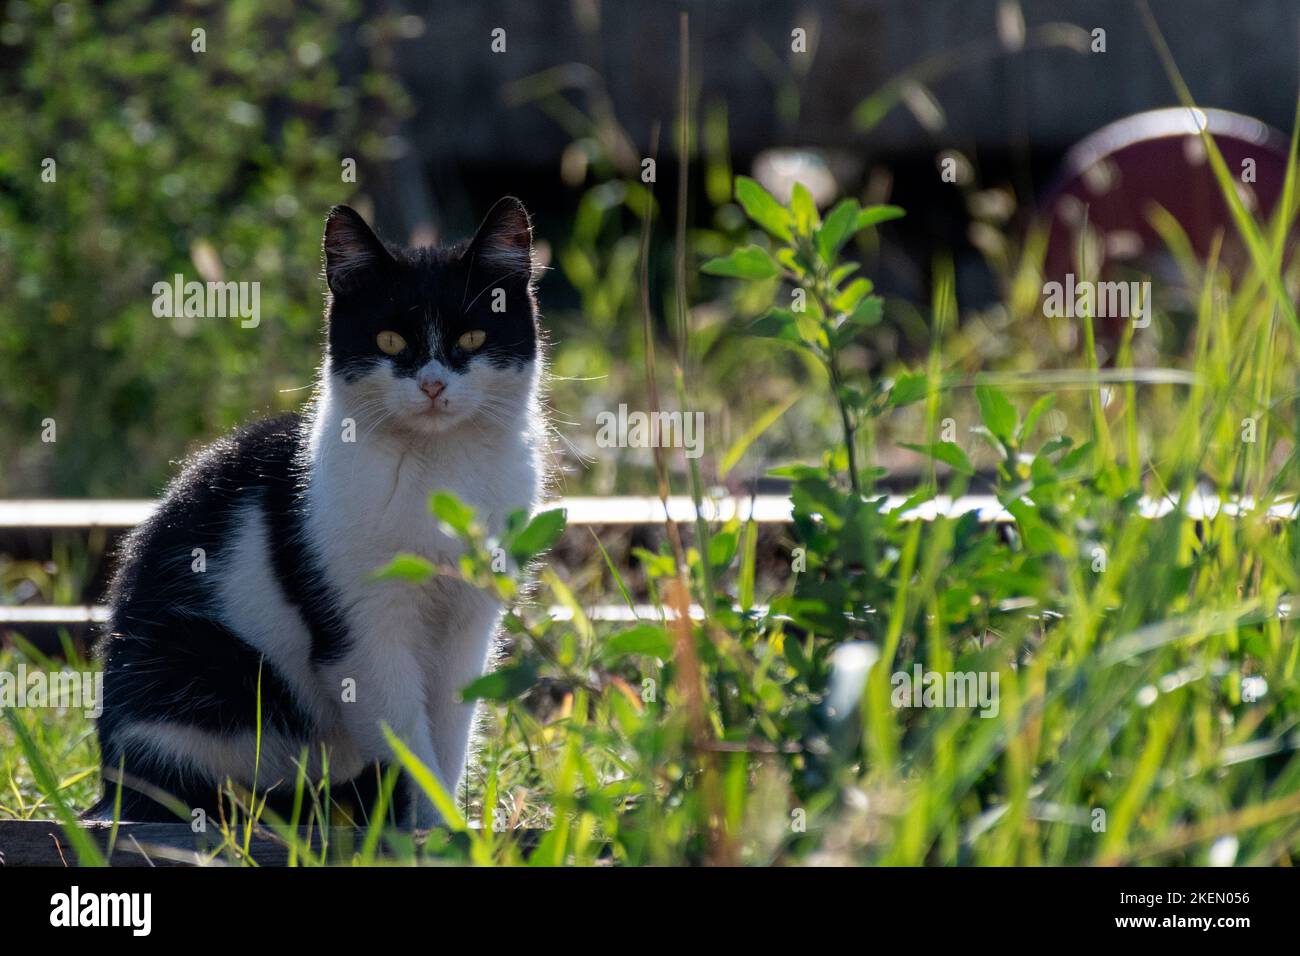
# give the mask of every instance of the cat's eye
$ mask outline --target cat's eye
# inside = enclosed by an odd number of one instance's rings
[[[378,334],[377,341],[378,347],[385,353],[389,355],[395,355],[406,348],[406,342],[402,336],[392,331],[383,331]]]
[[[461,335],[458,341],[458,345],[463,349],[467,351],[472,351],[477,349],[484,343],[486,336],[485,330],[472,330],[466,332]]]

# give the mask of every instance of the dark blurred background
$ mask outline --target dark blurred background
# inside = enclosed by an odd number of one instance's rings
[[[318,359],[320,225],[330,203],[352,202],[391,240],[419,243],[467,235],[495,197],[514,192],[532,209],[548,272],[541,289],[550,334],[564,491],[648,491],[649,458],[638,451],[588,462],[596,411],[645,400],[636,270],[640,218],[647,207],[640,162],[658,146],[650,296],[664,346],[672,348],[681,14],[689,18],[689,362],[695,400],[712,414],[711,449],[724,449],[761,410],[806,383],[810,370],[793,357],[747,345],[742,333],[764,302],[695,273],[698,262],[744,238],[747,228],[729,193],[732,173],[753,174],[780,195],[798,177],[826,204],[843,195],[904,206],[909,213],[855,250],[887,301],[886,320],[859,359],[880,374],[928,348],[928,276],[937,256],[953,256],[961,305],[999,329],[1034,302],[1037,286],[1020,280],[1044,251],[1024,238],[1071,145],[1119,118],[1176,103],[1174,92],[1136,5],[1128,0],[861,0],[857,2],[425,2],[51,3],[6,2],[0,38],[0,488],[5,496],[152,496],[187,450],[247,418],[303,403]],[[1295,105],[1300,5],[1288,0],[1153,0],[1151,8],[1198,103],[1247,115],[1288,134]],[[250,331],[224,320],[154,319],[151,284],[175,275],[260,282],[263,323]],[[773,458],[818,453],[836,427],[830,408],[803,402],[763,438]],[[1026,342],[988,336],[974,349],[985,364],[1026,360]],[[46,420],[58,423],[58,442],[41,441]],[[952,160],[957,182],[940,179],[943,160]],[[42,179],[43,162],[53,158],[58,180]]]

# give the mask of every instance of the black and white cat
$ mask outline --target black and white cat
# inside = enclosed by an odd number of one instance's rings
[[[542,488],[541,362],[530,220],[522,204],[510,197],[496,204],[472,240],[450,249],[390,249],[346,205],[331,209],[324,231],[327,341],[315,397],[303,414],[261,422],[220,440],[190,459],[153,516],[128,538],[110,594],[111,616],[103,644],[104,710],[98,726],[106,791],[91,815],[111,813],[119,764],[124,768],[123,819],[176,819],[156,798],[168,793],[189,809],[213,811],[225,780],[249,788],[254,783],[259,672],[262,716],[258,793],[271,787],[271,806],[287,809],[303,749],[309,753],[309,781],[327,771],[335,793],[351,791],[363,800],[376,793],[377,769],[392,761],[381,726],[387,724],[453,794],[463,773],[475,707],[460,701],[459,691],[488,667],[502,608],[485,593],[445,575],[424,584],[367,580],[400,551],[454,564],[460,544],[442,533],[427,506],[432,492],[446,489],[474,508],[489,533],[500,533],[511,510],[536,508]],[[403,822],[431,825],[437,813],[406,781]]]

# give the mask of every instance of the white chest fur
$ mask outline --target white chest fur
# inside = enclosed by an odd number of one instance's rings
[[[348,415],[348,409],[328,394],[321,395],[313,424],[309,530],[316,546],[321,549],[337,586],[346,587],[348,578],[363,579],[402,550],[437,561],[459,555],[459,543],[443,534],[429,509],[430,495],[437,491],[449,491],[474,510],[489,534],[499,532],[511,510],[535,508],[540,488],[538,439],[524,415],[513,428],[494,423],[489,429],[470,422],[459,434],[440,436],[423,447],[414,447],[399,435],[376,431]]]
[[[330,585],[339,597],[350,640],[345,657],[322,670],[326,692],[340,695],[339,724],[333,732],[360,763],[384,758],[388,750],[379,727],[386,723],[451,788],[460,779],[474,708],[459,701],[460,688],[485,671],[502,609],[485,593],[441,575],[422,586],[398,581],[376,582],[370,576],[399,553],[415,553],[437,564],[453,563],[461,550],[460,542],[442,533],[428,506],[433,491],[448,491],[471,507],[488,533],[499,534],[510,511],[534,509],[540,490],[539,445],[525,415],[516,427],[466,425],[461,434],[440,436],[425,447],[413,447],[391,433],[368,433],[363,420],[351,427],[347,408],[327,390],[318,399],[313,428],[307,530]]]

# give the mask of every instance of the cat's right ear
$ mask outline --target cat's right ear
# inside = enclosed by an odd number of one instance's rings
[[[357,288],[392,264],[392,257],[379,239],[356,211],[345,205],[335,205],[331,209],[325,223],[323,246],[326,279],[330,290],[336,295]]]

